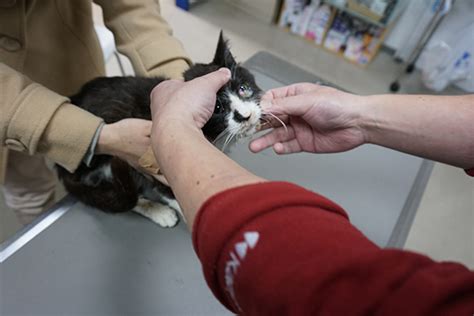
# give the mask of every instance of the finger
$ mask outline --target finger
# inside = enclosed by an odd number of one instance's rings
[[[262,96],[262,100],[272,100],[272,99],[288,97],[313,91],[319,88],[319,85],[311,83],[298,83],[290,85],[281,87],[269,90]]]
[[[225,68],[221,68],[218,70],[210,73],[192,80],[191,82],[197,83],[201,85],[201,84],[206,86],[210,89],[216,93],[223,85],[227,83],[231,76],[231,73],[229,69]]]
[[[271,105],[266,107],[263,111],[282,116],[280,115],[302,116],[308,112],[313,106],[316,100],[314,95],[309,93],[304,94],[271,100]]]
[[[302,151],[302,149],[297,139],[293,139],[291,140],[286,142],[276,143],[273,147],[275,153],[280,154],[286,154],[297,153]]]
[[[295,136],[294,130],[290,127],[287,132],[282,126],[254,140],[249,144],[249,148],[252,152],[257,153],[279,142],[285,142],[290,140],[294,138]]]

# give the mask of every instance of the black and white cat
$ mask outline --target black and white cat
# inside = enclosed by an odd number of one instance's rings
[[[84,203],[106,212],[115,213],[124,212],[133,210],[149,218],[163,227],[174,227],[180,219],[175,212],[180,210],[170,187],[137,171],[125,162],[115,157],[104,155],[94,157],[89,167],[82,163],[73,174],[58,165],[58,174],[68,192]],[[217,95],[215,110],[211,118],[203,128],[203,132],[209,141],[216,143],[220,141],[226,146],[237,138],[254,134],[263,115],[259,105],[261,91],[255,83],[253,75],[246,69],[237,64],[221,32],[213,61],[208,64],[195,64],[183,74],[186,81],[211,72],[223,67],[230,68],[232,75],[230,81],[220,89]],[[151,119],[150,104],[150,93],[155,86],[166,79],[161,77],[152,78],[138,77],[101,77],[93,80],[84,85],[78,93],[70,98],[72,103],[104,119],[105,123],[111,123],[127,118]]]

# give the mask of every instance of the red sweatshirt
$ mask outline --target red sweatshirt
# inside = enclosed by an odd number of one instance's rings
[[[337,205],[326,198],[289,183],[277,182],[269,182],[230,189],[212,197],[202,207],[194,223],[193,244],[202,264],[207,283],[220,302],[233,312],[248,315],[444,315],[474,315],[474,273],[458,263],[438,263],[423,255],[395,249],[381,249],[369,240],[349,222],[347,214]]]

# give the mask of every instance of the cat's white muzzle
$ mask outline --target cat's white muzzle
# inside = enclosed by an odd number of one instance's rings
[[[242,137],[251,136],[256,132],[256,128],[260,121],[262,114],[262,112],[257,100],[250,99],[248,100],[244,100],[232,93],[228,94],[230,102],[231,112],[228,117],[228,123],[229,129],[235,131],[238,136]],[[236,115],[241,118],[239,119],[236,118]]]

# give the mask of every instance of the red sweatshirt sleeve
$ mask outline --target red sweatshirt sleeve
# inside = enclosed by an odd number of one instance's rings
[[[474,273],[457,263],[437,263],[424,256],[406,251],[379,248],[351,225],[345,212],[337,205],[325,198],[293,184],[278,182],[269,182],[230,189],[213,196],[202,207],[194,224],[193,241],[196,252],[201,261],[206,281],[218,300],[233,312],[248,315],[452,315],[472,315],[474,311]]]
[[[474,168],[469,169],[465,170],[467,174],[474,177]]]

